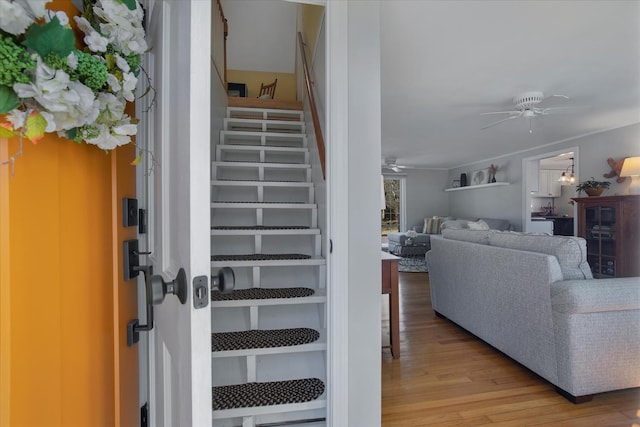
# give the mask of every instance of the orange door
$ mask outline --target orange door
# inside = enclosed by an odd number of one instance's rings
[[[125,146],[107,154],[98,148],[48,136],[37,145],[25,142],[23,155],[16,159],[14,177],[8,164],[0,167],[0,425],[4,427],[37,426],[138,426],[138,380],[137,347],[126,347],[126,323],[137,316],[135,281],[123,282],[121,254],[122,241],[136,236],[135,228],[122,228],[121,197],[135,197],[135,168],[127,164],[135,157],[133,146]],[[18,151],[18,139],[0,140],[0,160]]]

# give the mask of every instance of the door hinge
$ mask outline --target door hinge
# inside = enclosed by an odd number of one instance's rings
[[[145,403],[140,409],[140,426],[143,427],[147,427],[149,426],[148,417],[148,403]]]
[[[333,251],[333,243],[331,239],[329,241],[329,253],[331,254]]]

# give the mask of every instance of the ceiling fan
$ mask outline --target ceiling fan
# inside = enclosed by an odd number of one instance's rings
[[[569,100],[569,96],[555,94],[545,98],[543,92],[539,91],[529,91],[521,94],[513,98],[514,108],[509,111],[498,111],[483,113],[480,115],[489,115],[506,114],[510,116],[488,124],[480,129],[485,129],[506,121],[523,117],[529,119],[529,133],[532,133],[532,119],[537,116],[551,114],[554,110],[563,109],[565,107],[548,107],[542,106],[543,102],[555,98],[565,100]]]
[[[402,169],[409,168],[406,166],[402,166],[397,164],[397,160],[394,158],[385,158],[383,166],[384,168],[389,169],[397,173],[401,171]]]

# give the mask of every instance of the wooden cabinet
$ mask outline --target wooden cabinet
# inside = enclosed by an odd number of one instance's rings
[[[640,276],[640,218],[639,214],[640,202],[640,195],[628,195],[626,196],[614,196],[573,198],[578,204],[578,235],[586,239],[587,243],[587,259],[595,278]]]
[[[562,171],[556,170],[550,170],[542,169],[539,173],[539,184],[538,191],[531,193],[531,197],[561,197],[561,183],[557,180],[560,178]]]

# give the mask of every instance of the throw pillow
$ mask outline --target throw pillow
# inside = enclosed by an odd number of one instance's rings
[[[473,221],[468,222],[468,228],[472,230],[489,230],[490,228],[486,222],[481,219],[476,222],[471,222]]]
[[[431,218],[425,218],[424,222],[423,233],[426,234],[440,234],[441,230],[440,230],[443,219],[442,217],[435,217]]]

